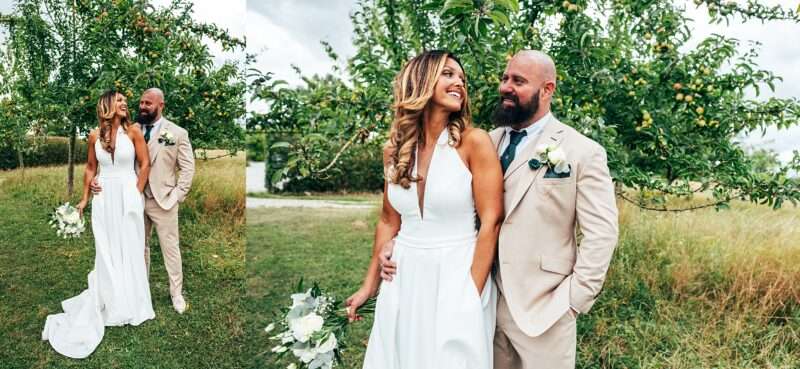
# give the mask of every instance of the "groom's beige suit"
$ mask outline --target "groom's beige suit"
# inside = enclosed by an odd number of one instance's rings
[[[170,294],[174,297],[182,295],[183,280],[181,255],[179,245],[178,218],[178,204],[184,200],[190,189],[194,172],[194,158],[192,148],[187,131],[162,117],[151,132],[148,144],[151,167],[148,182],[144,190],[145,198],[145,258],[149,272],[150,256],[149,240],[151,233],[152,227],[155,226],[169,279]],[[166,135],[171,135],[173,143],[161,138]],[[142,127],[143,133],[146,127]]]
[[[504,201],[506,216],[500,230],[496,279],[501,295],[498,303],[494,369],[574,368],[576,345],[576,315],[572,309],[584,314],[590,310],[602,287],[618,237],[618,215],[612,181],[608,169],[605,150],[598,144],[550,115],[541,132],[517,153],[504,175]],[[545,178],[547,165],[534,170],[529,164],[538,145],[552,145],[562,148],[571,167],[567,178]],[[507,133],[505,128],[497,128],[489,134],[497,149]],[[579,243],[578,234],[583,234]]]

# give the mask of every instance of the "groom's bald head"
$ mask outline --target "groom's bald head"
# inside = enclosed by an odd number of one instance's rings
[[[549,82],[556,83],[556,69],[555,64],[551,57],[542,51],[534,50],[521,50],[511,60],[517,59],[520,63],[524,63],[541,82]]]

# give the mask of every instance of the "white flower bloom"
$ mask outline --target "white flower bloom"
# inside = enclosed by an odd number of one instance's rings
[[[309,300],[313,300],[312,296],[311,295],[311,290],[310,290],[305,293],[299,293],[293,294],[292,293],[291,298],[293,302],[292,307],[293,308],[298,306],[307,304]]]
[[[293,348],[293,352],[294,356],[298,358],[303,363],[307,364],[314,360],[317,355],[316,349],[307,344],[300,344],[302,345],[297,345]]]
[[[544,144],[539,144],[535,149],[535,153],[539,156],[546,153],[550,148],[548,145]]]
[[[295,363],[293,363],[289,364],[286,368],[287,369],[296,369],[297,367]]]
[[[328,352],[326,353],[318,354],[314,360],[308,365],[308,369],[328,369],[332,368],[333,364],[334,356],[333,352]]]
[[[311,314],[295,319],[289,321],[289,327],[295,339],[301,342],[307,342],[311,335],[322,328],[324,322],[323,318],[315,313],[309,313]]]
[[[563,150],[559,147],[559,148],[552,149],[552,150],[548,152],[548,158],[550,163],[554,165],[556,165],[560,164],[566,160],[566,155]]]
[[[555,165],[557,166],[554,167],[554,172],[557,173],[568,173],[570,169],[569,166],[569,162],[568,164],[565,160]]]

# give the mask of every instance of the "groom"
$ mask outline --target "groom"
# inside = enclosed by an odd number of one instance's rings
[[[181,256],[179,245],[178,212],[179,207],[178,203],[184,200],[190,189],[194,172],[194,159],[192,147],[186,130],[176,125],[162,116],[165,105],[163,92],[157,88],[150,88],[141,95],[139,106],[139,113],[136,119],[140,126],[148,146],[151,166],[148,182],[144,189],[145,203],[145,259],[149,272],[150,258],[149,241],[153,226],[155,227],[167,271],[171,298],[174,309],[181,314],[186,310],[187,305],[182,292],[183,280]],[[94,192],[99,192],[99,187],[93,180],[92,187]]]
[[[498,152],[504,174],[504,191],[505,220],[501,227],[498,243],[497,270],[495,280],[499,290],[494,348],[494,369],[570,369],[575,367],[576,345],[576,318],[590,310],[602,287],[618,237],[618,215],[612,182],[607,165],[605,150],[598,144],[555,118],[549,109],[556,86],[556,70],[552,59],[542,52],[526,50],[518,53],[508,62],[499,89],[501,99],[493,117],[498,128],[489,133]],[[394,271],[394,264],[388,260],[391,244],[387,244],[381,258],[384,279]],[[577,233],[582,235],[579,247]]]

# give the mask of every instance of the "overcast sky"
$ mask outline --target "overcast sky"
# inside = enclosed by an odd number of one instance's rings
[[[300,79],[291,68],[292,63],[299,66],[305,74],[324,74],[331,71],[332,64],[320,44],[320,40],[328,41],[343,60],[353,55],[355,50],[351,42],[352,27],[350,23],[350,15],[356,4],[356,0],[332,0],[326,1],[304,0],[272,0],[268,2],[250,0],[247,4],[247,34],[249,51],[259,54],[257,66],[260,70],[273,72],[279,78],[294,84],[300,83]],[[770,96],[785,97],[800,97],[800,45],[794,35],[800,34],[800,26],[786,22],[774,22],[764,25],[759,22],[733,23],[729,26],[707,24],[708,16],[705,8],[697,9],[692,1],[687,1],[687,15],[695,20],[692,45],[715,32],[744,41],[753,40],[762,43],[757,61],[762,68],[772,71],[784,78],[784,82],[777,85],[775,93],[767,92],[761,98]],[[763,138],[760,133],[751,135],[745,141],[749,146],[768,147],[778,152],[783,160],[789,160],[792,150],[800,150],[800,125],[788,130],[769,130]],[[786,4],[785,0],[761,0],[766,4]]]

